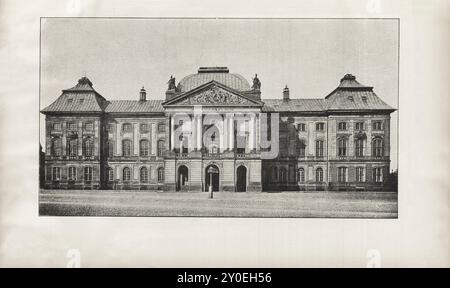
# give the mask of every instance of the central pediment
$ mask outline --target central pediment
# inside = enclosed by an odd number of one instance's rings
[[[197,88],[180,95],[163,103],[163,106],[192,106],[196,105],[215,106],[248,106],[261,107],[263,103],[242,94],[222,84],[215,81],[211,81]]]

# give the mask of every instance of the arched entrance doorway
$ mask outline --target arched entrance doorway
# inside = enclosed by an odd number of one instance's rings
[[[219,191],[219,182],[220,176],[218,167],[214,165],[210,165],[206,167],[205,172],[205,191],[209,191],[209,187],[212,186],[214,192],[215,191]]]
[[[177,191],[187,190],[189,177],[188,176],[188,169],[186,166],[182,165],[178,168],[177,179]]]
[[[236,173],[236,191],[239,192],[246,192],[247,190],[247,168],[244,166],[242,165],[238,167]]]

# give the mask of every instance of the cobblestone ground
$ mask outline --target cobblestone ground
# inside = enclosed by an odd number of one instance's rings
[[[39,212],[41,216],[145,216],[234,217],[326,217],[349,218],[397,218],[397,193],[393,192],[311,192],[241,193],[219,192],[214,193],[214,199],[209,199],[207,192],[189,193],[178,193],[135,191],[101,191],[59,190],[40,190]]]

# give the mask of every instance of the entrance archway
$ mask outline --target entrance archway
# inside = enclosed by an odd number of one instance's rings
[[[212,186],[214,192],[215,191],[219,191],[219,182],[220,176],[218,167],[215,165],[210,165],[206,167],[205,172],[205,191],[209,191],[209,187]]]
[[[236,192],[246,192],[247,190],[247,168],[244,166],[242,165],[238,167],[236,173]]]
[[[177,191],[185,190],[188,186],[189,177],[188,174],[188,169],[185,165],[181,165],[178,169],[177,178]]]

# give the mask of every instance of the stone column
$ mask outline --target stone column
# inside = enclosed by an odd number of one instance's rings
[[[119,123],[117,123],[116,128],[116,153],[119,157],[120,156],[122,155],[121,151],[122,147],[121,146],[122,142],[121,141],[121,124]]]
[[[250,114],[249,131],[249,150],[252,151],[255,149],[255,144],[254,146],[255,140],[254,142],[255,134],[255,114],[253,113]]]
[[[224,141],[222,141],[223,147],[221,147],[222,151],[220,152],[225,151],[228,149],[228,132],[229,128],[228,123],[229,117],[228,119],[228,114],[225,114],[224,116],[223,123],[222,128],[223,126],[223,132],[221,137],[225,138],[224,139]]]
[[[230,125],[229,134],[230,132],[229,139],[229,144],[230,150],[233,150],[234,148],[234,118],[234,114],[230,114],[230,120],[229,118]]]
[[[172,115],[170,115],[170,145],[169,150],[172,151],[173,151],[175,147],[174,146],[174,120]]]
[[[156,130],[157,128],[155,123],[151,123],[151,153],[152,155],[156,155],[157,137],[157,132]]]
[[[203,134],[203,130],[202,115],[198,115],[197,122],[197,140],[196,142],[197,146],[197,150],[201,150],[201,149],[203,145],[203,138],[202,140]]]

